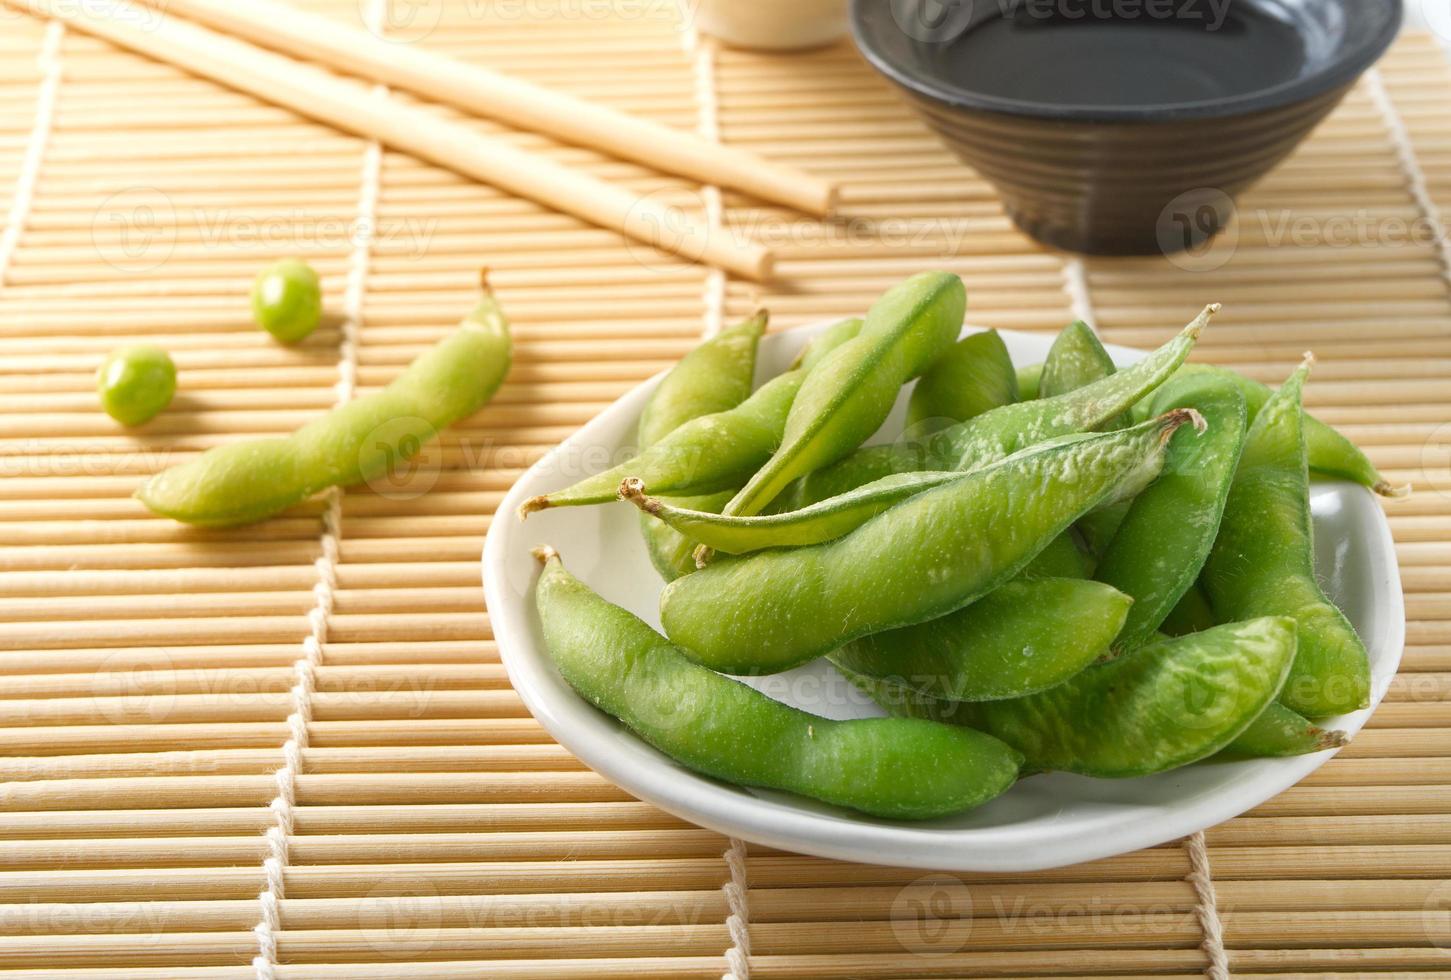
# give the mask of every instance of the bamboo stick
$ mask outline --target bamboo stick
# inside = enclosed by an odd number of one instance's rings
[[[311,68],[192,25],[163,17],[149,30],[130,24],[124,10],[109,8],[99,12],[49,0],[4,0],[8,5],[42,17],[61,19],[69,25],[138,52],[232,86],[346,130],[384,142],[474,178],[536,200],[692,260],[712,263],[755,280],[771,275],[772,254],[759,246],[738,243],[722,232],[703,229],[680,212],[673,213],[655,203],[531,153],[413,109],[376,99],[361,89]]]

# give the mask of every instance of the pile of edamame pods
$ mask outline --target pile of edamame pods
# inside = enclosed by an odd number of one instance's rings
[[[636,504],[650,557],[667,582],[659,603],[665,637],[572,577],[553,548],[541,548],[537,603],[550,656],[576,691],[688,768],[737,784],[783,789],[885,818],[924,819],[965,810],[1005,792],[1021,775],[1055,770],[1108,778],[1143,776],[1210,759],[1301,755],[1343,745],[1343,735],[1316,722],[1369,705],[1369,657],[1359,637],[1315,581],[1308,491],[1311,470],[1392,493],[1368,459],[1340,434],[1301,411],[1310,357],[1275,391],[1228,370],[1184,363],[1217,306],[1208,307],[1168,344],[1122,371],[1082,322],[1064,329],[1042,365],[1016,367],[994,331],[958,339],[967,297],[958,277],[930,271],[889,289],[862,320],[847,320],[818,335],[788,372],[750,390],[765,316],[757,315],[699,346],[662,379],[639,422],[639,455],[617,467],[526,503],[520,513],[624,499]],[[729,676],[778,673],[823,656],[888,712],[888,718],[833,722],[779,703]],[[884,423],[903,385],[913,381],[906,432],[894,444],[862,446]]]

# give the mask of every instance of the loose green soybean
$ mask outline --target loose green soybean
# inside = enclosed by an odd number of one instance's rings
[[[1185,360],[1206,323],[1219,308],[1216,304],[1205,309],[1176,338],[1130,368],[1070,393],[999,407],[919,441],[867,447],[796,482],[787,496],[788,509],[798,509],[896,473],[932,470],[969,469],[993,463],[1027,447],[1055,437],[1095,429],[1116,418],[1165,381]]]
[[[1094,577],[1133,597],[1134,604],[1116,648],[1131,649],[1149,641],[1197,579],[1216,537],[1245,439],[1248,414],[1243,396],[1235,386],[1213,377],[1173,378],[1152,400],[1158,412],[1193,407],[1206,418],[1208,432],[1196,438],[1182,432],[1171,441],[1163,473],[1132,502],[1118,530],[1099,561]]]
[[[1133,600],[1109,586],[1087,580],[1056,578],[1029,580],[1020,577],[956,612],[922,624],[870,635],[846,644],[830,658],[840,668],[939,698],[957,701],[995,700],[1020,697],[1054,687],[1081,672],[1107,651],[1123,625]]]
[[[255,279],[251,295],[251,304],[255,322],[275,338],[286,343],[295,343],[310,335],[320,323],[323,304],[319,276],[309,265],[299,259],[284,259],[264,268]]]
[[[113,351],[103,362],[97,372],[97,391],[103,408],[113,419],[127,426],[141,425],[156,416],[170,404],[176,391],[176,370],[172,360],[165,350],[151,345],[134,345]]]
[[[383,390],[349,401],[286,437],[247,440],[211,449],[195,459],[162,471],[144,484],[136,495],[153,512],[189,523],[216,526],[244,524],[266,518],[328,487],[350,485],[391,472],[396,465],[416,454],[445,427],[481,408],[499,388],[511,364],[511,341],[507,322],[495,299],[487,297],[450,336],[422,354]]]
[[[769,319],[763,310],[744,322],[724,330],[695,348],[670,370],[655,389],[640,418],[637,440],[642,451],[693,419],[735,408],[751,395],[758,345]],[[690,553],[695,545],[645,512],[639,515],[639,525],[652,563],[667,581],[694,568]],[[688,506],[702,505],[719,511],[733,494],[728,494],[718,505],[711,499],[691,498]]]
[[[1161,468],[1165,444],[1175,430],[1199,417],[1184,410],[1116,433],[1070,436],[1041,445],[911,498],[832,543],[723,558],[704,570],[669,583],[662,596],[661,615],[667,634],[699,662],[729,674],[778,672],[825,654],[858,637],[935,618],[966,605],[1011,579],[1075,520],[1129,483]]]
[[[1346,733],[1339,731],[1326,731],[1280,703],[1272,703],[1248,728],[1219,754],[1226,758],[1280,758],[1304,755],[1340,747],[1348,743]]]
[[[1021,699],[978,703],[908,700],[899,708],[884,704],[888,710],[966,725],[991,733],[1021,751],[1030,770],[1062,771],[1103,778],[1131,778],[1174,769],[1214,755],[1241,735],[1273,701],[1287,676],[1296,648],[1294,622],[1284,617],[1267,617],[1149,644],[1107,663],[1089,669],[1053,689]]]
[[[881,426],[893,407],[902,385],[928,369],[948,348],[961,330],[967,296],[959,276],[943,273],[921,273],[888,290],[871,308],[859,333],[825,357],[808,375],[788,415],[780,447],[724,510],[729,515],[752,516],[764,510],[792,480],[848,455]]]
[[[1302,389],[1310,368],[1308,360],[1263,407],[1250,429],[1231,487],[1217,540],[1201,577],[1215,612],[1222,619],[1237,620],[1269,615],[1292,616],[1298,625],[1299,651],[1281,700],[1286,706],[1312,719],[1365,708],[1369,702],[1370,677],[1367,650],[1343,614],[1326,597],[1316,581],[1302,407]]]
[[[995,329],[969,335],[953,346],[919,379],[910,396],[907,415],[907,431],[920,436],[978,416],[991,409],[1016,402],[1018,398],[1017,376],[1005,343]]]
[[[755,517],[741,517],[685,508],[669,500],[647,496],[643,481],[629,478],[622,483],[618,494],[649,516],[661,520],[685,536],[709,548],[729,554],[741,554],[773,547],[806,546],[836,539],[911,496],[963,477],[954,471],[896,475],[804,509]]]
[[[764,464],[780,444],[790,408],[804,382],[828,351],[851,338],[850,324],[860,321],[847,321],[817,339],[807,351],[806,365],[771,379],[735,408],[687,421],[634,458],[562,490],[532,498],[520,506],[520,518],[549,507],[592,505],[618,500],[618,489],[625,478],[636,477],[657,494],[698,496],[741,487]]]
[[[550,548],[535,553],[545,562],[535,597],[549,654],[565,679],[586,700],[625,724],[653,746],[690,769],[737,784],[780,789],[885,818],[921,819],[961,812],[1005,792],[1017,779],[1019,755],[997,739],[964,728],[911,719],[827,720],[786,706],[743,684],[691,663],[683,653],[625,610],[609,604],[568,573]]]

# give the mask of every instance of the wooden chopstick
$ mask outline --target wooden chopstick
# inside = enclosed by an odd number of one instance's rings
[[[818,216],[828,215],[836,205],[836,185],[795,168],[777,164],[742,149],[716,144],[691,133],[599,105],[513,77],[408,45],[390,43],[368,32],[275,0],[151,0],[163,13],[173,13],[298,57],[318,61],[348,73],[360,75],[529,130],[533,130],[709,184],[732,188]]]
[[[771,276],[773,253],[757,244],[737,241],[726,229],[704,227],[682,213],[534,153],[393,101],[377,97],[357,85],[315,68],[190,23],[161,15],[142,27],[124,4],[73,3],[66,0],[0,0],[6,5],[64,23],[134,51],[228,85],[349,132],[369,137],[470,177],[574,215],[691,260],[711,264],[758,281]]]

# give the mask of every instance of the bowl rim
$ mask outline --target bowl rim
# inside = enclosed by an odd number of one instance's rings
[[[1347,0],[1355,4],[1376,4],[1384,14],[1380,29],[1352,38],[1333,58],[1309,74],[1262,90],[1224,98],[1194,102],[1109,106],[1048,103],[983,94],[954,84],[890,57],[878,42],[882,25],[894,26],[892,8],[894,0],[851,0],[850,29],[857,48],[876,70],[906,90],[955,109],[972,110],[1011,117],[1068,122],[1164,123],[1185,120],[1231,118],[1272,110],[1308,101],[1351,84],[1376,63],[1399,35],[1404,15],[1404,0]]]
[[[1192,795],[1168,805],[1138,803],[1136,819],[1121,817],[1099,826],[1100,817],[1082,817],[1094,824],[1045,841],[1036,829],[1005,827],[977,829],[947,828],[861,817],[830,807],[826,813],[788,794],[759,794],[682,769],[570,690],[542,649],[531,595],[537,569],[532,570],[524,595],[512,595],[509,569],[529,532],[513,516],[514,510],[576,445],[596,444],[612,424],[611,416],[624,411],[633,421],[665,371],[629,391],[531,467],[506,494],[486,535],[481,570],[488,612],[500,658],[513,687],[532,715],[559,743],[596,772],[631,795],[708,830],[787,851],[854,862],[948,872],[1029,872],[1106,858],[1179,839],[1242,814],[1295,785],[1335,755],[1333,750],[1294,758],[1224,763],[1240,768],[1237,782],[1208,798]],[[1338,481],[1334,484],[1369,499],[1377,533],[1369,544],[1391,576],[1387,601],[1388,632],[1377,638],[1388,651],[1389,665],[1384,682],[1373,685],[1371,706],[1334,721],[1352,735],[1359,732],[1383,698],[1402,660],[1405,631],[1404,599],[1388,519],[1365,488]],[[787,335],[806,339],[835,321],[825,320],[767,336],[766,343],[791,343]],[[1130,363],[1146,354],[1143,350],[1105,345],[1118,364]],[[1043,336],[1002,329],[1005,339]],[[636,744],[630,752],[617,751],[622,736]],[[964,334],[983,328],[968,326]]]

